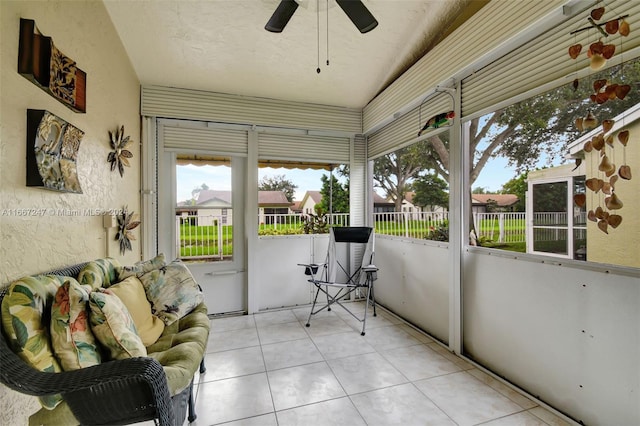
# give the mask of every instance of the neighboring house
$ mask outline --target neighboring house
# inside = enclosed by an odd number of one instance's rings
[[[302,214],[302,208],[301,201],[297,201],[295,200],[294,199],[293,204],[290,208],[293,214]]]
[[[315,208],[316,204],[320,203],[322,199],[321,191],[306,191],[304,196],[299,205],[300,211],[303,214],[315,214]]]
[[[606,228],[606,233],[600,229],[596,221],[586,219],[586,260],[601,263],[609,263],[633,267],[640,267],[640,250],[634,249],[640,241],[640,103],[625,111],[613,119],[615,123],[607,135],[614,135],[612,146],[605,144],[604,149],[607,156],[615,165],[614,175],[619,177],[614,183],[614,192],[623,205],[617,210],[607,208],[605,201],[607,194],[586,189],[585,205],[583,211],[594,216],[598,206],[611,215],[621,216],[622,222],[615,228],[609,224]],[[594,149],[589,152],[584,151],[585,144],[602,131],[602,126],[599,127],[570,144],[568,150],[570,157],[582,159],[583,174],[585,179],[598,178],[610,183],[610,178],[598,168],[601,162],[600,152]],[[620,169],[623,164],[629,167],[633,176],[629,179],[620,178]],[[629,139],[626,146],[622,145],[617,136],[620,131],[629,131]],[[609,117],[599,117],[601,121]]]
[[[201,190],[194,205],[187,202],[182,202],[177,205],[176,210],[176,215],[183,217],[197,217],[197,224],[201,226],[211,226],[216,224],[216,220],[220,220],[221,224],[226,225],[232,225],[232,192],[221,190]],[[292,214],[290,207],[294,204],[287,200],[286,195],[281,191],[258,191],[259,219],[260,223],[273,223],[277,215]]]
[[[288,200],[283,191],[258,191],[259,219],[259,223],[272,224],[278,222],[279,224],[279,215],[284,215],[291,214],[292,210],[289,208],[294,204]]]
[[[516,194],[471,194],[472,200],[472,213],[499,212],[510,212],[514,211],[515,207],[519,200]]]
[[[391,213],[395,211],[395,203],[384,198],[375,192],[373,194],[373,202],[374,208],[373,213]]]

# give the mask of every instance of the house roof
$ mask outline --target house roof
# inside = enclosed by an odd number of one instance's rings
[[[640,104],[636,104],[630,108],[613,118],[614,124],[609,133],[613,134],[636,120],[640,119]],[[590,140],[596,135],[602,132],[602,126],[597,126],[597,127],[569,144],[567,150],[569,158],[583,158],[584,156],[582,152],[585,143]]]
[[[373,194],[373,199],[374,205],[380,206],[381,205],[394,205],[394,203],[384,198],[375,192]]]
[[[274,205],[289,206],[293,205],[293,203],[287,200],[285,193],[281,191],[258,191],[258,202],[259,206],[270,205],[270,206]]]
[[[201,205],[212,199],[216,198],[220,200],[224,201],[230,204],[231,202],[231,195],[232,195],[231,191],[217,190],[202,190],[198,193],[198,197],[196,201],[196,205]]]
[[[198,207],[218,207],[231,206],[232,192],[227,190],[201,190],[198,195],[195,206]],[[258,203],[261,207],[266,205],[271,206],[280,206],[285,207],[290,206],[294,203],[288,201],[283,191],[258,191]],[[179,202],[178,207],[184,207]]]
[[[507,207],[512,205],[518,202],[519,198],[514,194],[472,194],[472,204],[488,204],[491,200],[496,202],[497,206],[502,207]]]

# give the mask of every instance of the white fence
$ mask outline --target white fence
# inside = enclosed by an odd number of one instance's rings
[[[221,260],[231,258],[233,250],[232,226],[223,224],[223,216],[177,216],[176,220],[177,250],[181,258],[192,259],[214,259]],[[448,212],[386,212],[374,214],[375,231],[379,234],[399,236],[404,238],[448,240],[448,227],[449,217]],[[473,219],[478,239],[500,243],[516,243],[525,242],[527,233],[525,212],[499,212],[497,213],[473,213]],[[287,235],[304,233],[304,220],[309,220],[309,216],[297,214],[262,214],[259,218],[259,235]],[[542,238],[540,232],[546,227],[560,227],[566,229],[567,219],[566,213],[542,213],[534,213],[534,225],[539,231],[536,235],[536,239]],[[349,226],[349,214],[334,214],[324,217],[325,224],[338,226]],[[574,223],[584,223],[584,214],[574,217]],[[552,232],[548,234],[551,241],[560,237]]]

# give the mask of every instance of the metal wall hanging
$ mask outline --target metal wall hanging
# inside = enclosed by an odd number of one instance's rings
[[[37,110],[27,109],[27,186],[41,187],[64,192],[83,193],[78,179],[76,166],[77,154],[84,132],[64,120],[45,110]]]
[[[121,177],[123,177],[124,171],[124,166],[131,167],[128,159],[133,157],[133,154],[127,148],[132,142],[129,136],[124,137],[124,126],[122,126],[114,132],[109,131],[110,145],[113,150],[108,156],[107,161],[111,163],[111,171],[113,171],[117,168]]]
[[[117,215],[117,232],[115,238],[115,240],[119,242],[119,249],[121,254],[124,255],[127,250],[131,251],[132,249],[131,241],[136,239],[131,231],[141,224],[138,218],[138,215],[128,211],[128,207],[124,206],[121,213]]]
[[[20,18],[20,31],[18,53],[18,73],[19,73],[71,109],[76,112],[86,113],[86,73],[77,67],[75,62],[59,50],[54,44],[51,38],[41,34],[35,25],[35,21]]]

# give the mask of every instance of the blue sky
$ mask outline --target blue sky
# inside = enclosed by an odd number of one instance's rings
[[[193,189],[199,187],[205,182],[210,189],[225,190],[231,190],[231,168],[224,166],[202,166],[186,165],[177,167],[177,195],[178,201],[191,200]],[[260,168],[259,173],[259,180],[266,176],[273,177],[279,175],[284,175],[298,186],[294,198],[296,200],[301,200],[306,190],[321,190],[321,176],[329,173],[324,170],[301,169],[267,168]],[[495,191],[500,190],[503,184],[516,176],[515,171],[508,166],[506,158],[496,158],[489,161],[474,184],[473,188],[482,187],[489,191]]]
[[[177,195],[178,201],[183,201],[191,198],[193,189],[199,187],[205,182],[210,189],[225,190],[231,190],[231,168],[224,166],[202,166],[186,165],[184,166],[177,166]],[[301,200],[306,190],[321,190],[321,176],[324,174],[328,175],[328,171],[307,169],[305,170],[298,169],[270,168],[262,168],[258,170],[260,180],[266,176],[273,177],[279,175],[284,175],[295,184],[298,186],[294,198],[296,200]]]

